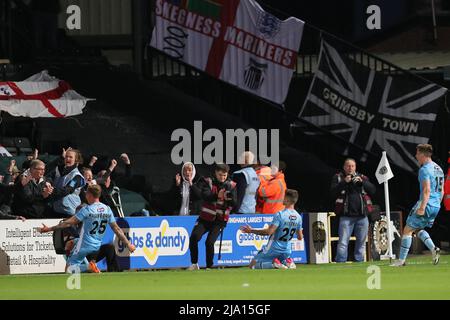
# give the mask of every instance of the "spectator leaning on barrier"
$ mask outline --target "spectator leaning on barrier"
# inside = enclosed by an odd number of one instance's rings
[[[202,207],[199,217],[192,231],[190,242],[191,265],[187,270],[198,270],[198,243],[204,234],[209,233],[205,242],[206,252],[206,267],[210,269],[213,265],[214,251],[214,245],[222,229],[226,227],[230,212],[236,203],[236,196],[235,183],[228,179],[229,166],[225,164],[216,164],[213,178],[201,178],[197,184],[193,185],[192,190],[204,201]]]
[[[258,197],[262,198],[261,204],[263,206],[257,209],[261,210],[260,213],[269,214],[273,214],[278,212],[284,209],[283,201],[284,201],[285,192],[287,188],[284,175],[284,171],[286,168],[286,164],[281,160],[280,163],[272,166],[271,175],[271,179],[269,180],[265,179],[261,180],[261,184],[258,190]]]
[[[174,198],[172,200],[176,205],[175,211],[177,215],[199,215],[202,207],[202,201],[198,194],[192,191],[193,186],[199,181],[198,176],[196,179],[196,172],[194,164],[191,162],[187,162],[183,164],[181,171],[181,175],[179,174],[175,175],[175,180],[170,192],[170,196]]]
[[[61,159],[57,159],[57,165],[55,169],[50,171],[49,178],[53,180],[54,191],[52,195],[53,209],[58,216],[66,217],[74,215],[77,208],[81,205],[80,194],[81,190],[85,184],[85,180],[84,178],[78,169],[78,165],[82,163],[82,157],[79,150],[68,148],[67,150],[63,149],[62,158],[64,162],[61,164]]]
[[[30,164],[30,168],[25,171],[17,180],[14,187],[14,196],[12,205],[12,209],[15,215],[23,216],[29,219],[40,219],[49,217],[51,212],[48,204],[54,189],[49,181],[44,177],[45,171],[45,164],[40,160],[33,160]]]
[[[237,213],[246,214],[256,213],[256,196],[257,190],[260,184],[260,180],[253,166],[254,164],[254,153],[247,151],[242,154],[239,160],[239,164],[241,165],[242,169],[234,172],[233,176],[233,180],[236,184],[237,200],[237,204],[233,211]]]
[[[348,254],[348,245],[352,232],[354,232],[356,239],[354,255],[357,262],[364,261],[365,242],[367,237],[369,221],[367,215],[373,211],[373,207],[371,197],[376,193],[376,188],[369,180],[366,176],[356,172],[356,160],[349,158],[344,161],[343,170],[333,176],[331,186],[331,194],[335,202],[335,212],[339,219],[339,241],[337,247],[336,262],[346,262]]]

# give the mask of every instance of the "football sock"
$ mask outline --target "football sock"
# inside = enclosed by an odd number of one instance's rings
[[[405,261],[409,251],[410,247],[412,243],[412,236],[410,235],[408,236],[403,236],[401,241],[401,245],[399,258],[401,261]]]
[[[424,230],[422,230],[418,232],[417,235],[419,238],[426,246],[430,251],[434,249],[435,247],[435,246],[431,238],[428,233]]]
[[[273,269],[273,267],[272,262],[259,262],[255,265],[255,269]]]

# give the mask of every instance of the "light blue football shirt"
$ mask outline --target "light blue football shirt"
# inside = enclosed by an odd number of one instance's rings
[[[110,207],[100,202],[96,202],[83,208],[75,215],[76,218],[82,222],[83,222],[83,226],[80,232],[80,237],[78,241],[82,242],[81,247],[86,248],[98,249],[101,245],[102,241],[104,235],[108,224],[115,222],[115,219],[112,211]]]
[[[267,249],[272,250],[279,252],[291,253],[291,242],[292,238],[296,235],[297,230],[302,230],[302,219],[300,215],[296,210],[290,209],[285,209],[275,214],[272,224],[277,226],[275,233],[270,237],[267,245]]]
[[[422,184],[424,181],[429,180],[430,184],[431,191],[429,200],[427,205],[435,207],[440,207],[442,196],[442,186],[444,182],[444,174],[442,168],[434,162],[432,161],[422,165],[419,171],[419,176],[418,178],[420,186],[420,193],[422,194],[423,189]]]

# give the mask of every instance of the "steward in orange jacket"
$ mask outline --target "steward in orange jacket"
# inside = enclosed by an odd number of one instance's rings
[[[278,212],[284,209],[283,201],[285,194],[287,188],[283,171],[285,168],[285,164],[280,164],[279,171],[274,174],[270,180],[264,180],[261,184],[258,190],[258,198],[262,199],[262,207],[255,210],[259,213],[269,214],[273,214]],[[260,211],[257,210],[260,209]]]
[[[256,203],[255,212],[257,213],[261,213],[263,209],[264,204],[264,200],[261,196],[260,197],[258,192],[261,187],[262,186],[272,179],[271,171],[271,167],[261,165],[261,166],[255,168],[255,170],[260,180],[260,185],[258,188],[256,195]]]

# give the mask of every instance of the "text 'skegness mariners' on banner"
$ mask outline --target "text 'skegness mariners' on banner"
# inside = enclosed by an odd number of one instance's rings
[[[322,39],[318,68],[310,88],[309,92],[299,116],[303,119],[317,126],[327,130],[368,151],[378,154],[384,149],[392,162],[408,171],[414,171],[418,168],[415,155],[417,144],[428,143],[436,116],[439,109],[444,104],[444,100],[447,89],[397,69],[393,75],[377,72],[355,60],[354,55],[342,53],[327,39]]]
[[[206,72],[212,76],[279,104],[283,103],[288,92],[290,82],[297,60],[297,52],[299,48],[304,24],[301,20],[291,17],[283,21],[266,12],[254,0],[157,0],[155,9],[156,17],[156,23],[152,35],[151,46],[198,69]]]

